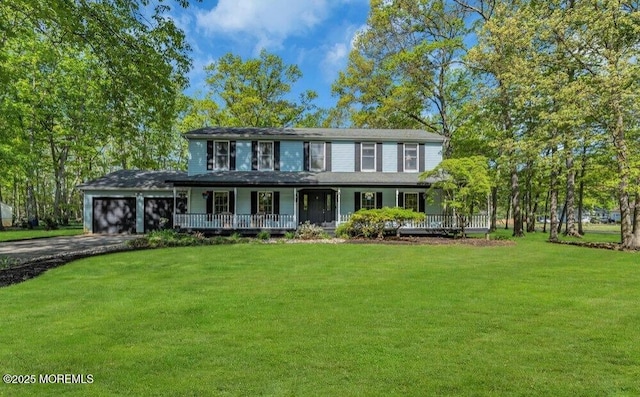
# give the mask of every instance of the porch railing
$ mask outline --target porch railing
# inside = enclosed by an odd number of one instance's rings
[[[296,229],[296,221],[293,215],[277,214],[211,214],[190,213],[186,214],[175,214],[175,226],[185,229],[226,229],[230,230],[247,229]]]

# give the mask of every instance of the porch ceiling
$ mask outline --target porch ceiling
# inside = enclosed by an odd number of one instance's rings
[[[234,187],[257,186],[284,186],[297,187],[320,186],[333,186],[366,187],[376,186],[397,187],[428,187],[435,179],[419,180],[419,173],[341,172],[321,172],[317,173],[309,172],[254,171],[222,171],[177,178],[165,181],[176,186],[221,186]]]

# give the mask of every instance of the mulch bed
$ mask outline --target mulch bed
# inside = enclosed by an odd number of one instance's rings
[[[566,245],[578,246],[580,247],[602,249],[611,250],[632,252],[636,252],[640,251],[640,249],[630,249],[624,248],[621,244],[617,243],[590,242],[572,241],[557,241],[551,243]]]

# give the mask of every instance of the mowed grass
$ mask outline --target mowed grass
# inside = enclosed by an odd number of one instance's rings
[[[12,228],[4,231],[0,231],[0,242],[23,240],[42,238],[79,235],[84,233],[82,226],[67,226],[69,227],[64,227],[54,230],[45,230],[44,228],[26,229],[14,229]]]
[[[94,383],[82,385],[0,385],[0,395],[148,395],[161,396],[194,395],[245,396],[249,395],[344,396],[390,395],[561,396],[640,396],[640,274],[638,254],[587,249],[545,243],[529,237],[513,246],[477,248],[462,246],[259,244],[152,250],[95,257],[71,263],[24,283],[0,289],[3,310],[0,328],[0,371],[11,374],[93,374]]]

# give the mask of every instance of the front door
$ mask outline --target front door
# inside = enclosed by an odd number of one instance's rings
[[[321,225],[321,224],[335,221],[335,192],[332,190],[304,190],[299,193],[299,206],[300,222],[302,223],[308,221],[313,224]]]

